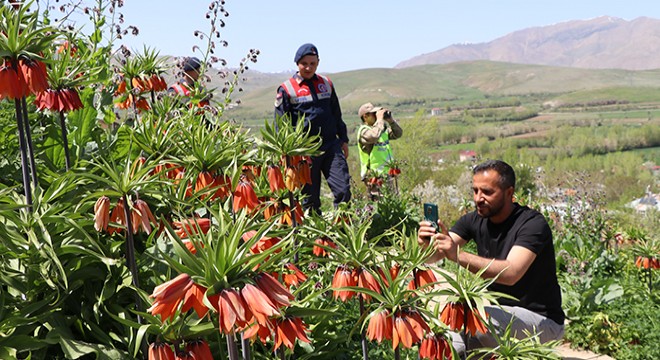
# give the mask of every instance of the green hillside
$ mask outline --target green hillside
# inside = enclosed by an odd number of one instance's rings
[[[411,115],[420,110],[429,110],[434,107],[460,107],[479,101],[495,101],[499,99],[517,97],[523,104],[528,103],[540,105],[544,103],[559,105],[605,101],[625,103],[655,102],[660,94],[660,70],[641,71],[581,69],[482,61],[429,65],[400,69],[376,68],[329,74],[335,84],[347,123],[358,121],[356,111],[360,104],[369,101],[390,107],[403,117]],[[288,78],[291,74],[261,74],[247,72],[244,91],[237,95],[241,101],[240,105],[227,111],[226,115],[249,126],[257,125],[272,117],[273,102],[277,85]]]

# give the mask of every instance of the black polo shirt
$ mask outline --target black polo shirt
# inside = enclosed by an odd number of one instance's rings
[[[495,224],[480,216],[475,211],[461,217],[450,230],[466,240],[474,240],[477,246],[478,255],[487,258],[505,260],[514,245],[522,246],[536,254],[536,258],[522,278],[516,284],[509,286],[495,283],[490,286],[490,290],[508,294],[519,300],[499,299],[500,305],[519,306],[547,317],[553,320],[559,324],[563,324],[565,316],[561,306],[561,293],[556,274],[555,255],[551,229],[542,214],[525,206],[514,203],[514,211],[503,223]]]

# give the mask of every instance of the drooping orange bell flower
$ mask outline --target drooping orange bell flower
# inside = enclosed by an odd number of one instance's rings
[[[364,269],[360,268],[355,270],[356,275],[357,279],[357,286],[361,288],[367,289],[375,292],[379,294],[381,293],[381,287],[376,278],[368,271]],[[359,293],[359,296],[363,298],[367,303],[372,299],[371,295],[364,293]]]
[[[217,189],[213,196],[210,200],[219,199],[223,201],[228,198],[231,193],[231,179],[228,175],[224,174],[219,174],[215,176],[214,181],[212,186]]]
[[[182,273],[175,278],[156,287],[150,297],[156,299],[152,305],[147,311],[155,316],[160,316],[162,321],[169,319],[173,319],[176,312],[176,308],[181,302],[188,289],[194,284],[191,278],[188,274]]]
[[[214,173],[207,171],[201,171],[198,175],[195,185],[195,189],[194,190],[196,194],[202,191],[208,190],[213,184],[215,180],[215,177]],[[204,194],[199,197],[203,200],[209,195]]]
[[[284,272],[282,275],[282,279],[284,283],[287,287],[296,286],[307,280],[307,276],[294,264],[290,263],[285,264],[285,268],[291,272]]]
[[[263,252],[267,250],[281,241],[281,238],[277,237],[271,237],[265,236],[260,239],[253,245],[250,248],[250,252],[253,254],[258,254]],[[242,241],[246,242],[253,238],[256,233],[256,230],[250,230],[242,235]],[[281,249],[277,249],[275,252],[277,253],[281,251]]]
[[[310,184],[312,184],[311,173],[311,171],[309,163],[305,160],[302,160],[297,166],[297,177],[301,185]]]
[[[393,344],[393,349],[397,348],[399,344],[403,345],[406,348],[410,348],[415,344],[421,341],[424,336],[424,331],[428,331],[429,327],[417,311],[402,310],[395,313],[393,317],[394,318],[393,325],[393,334],[392,338]]]
[[[253,318],[253,315],[242,295],[235,289],[230,288],[228,289],[224,289],[217,295],[217,308],[219,319],[219,329],[222,333],[227,334],[233,333],[239,328],[246,327]]]
[[[202,339],[196,339],[198,340],[186,341],[185,351],[191,354],[195,360],[214,360],[209,346],[207,342]]]
[[[478,310],[474,309],[467,309],[467,322],[466,326],[467,328],[467,332],[474,336],[477,332],[484,333],[484,335],[488,331],[483,321],[479,316]]]
[[[638,256],[635,262],[635,266],[642,269],[659,269],[660,267],[660,260],[657,258],[653,258],[642,256]]]
[[[445,324],[449,326],[450,330],[455,331],[460,331],[464,324],[464,307],[462,303],[450,302],[446,304],[441,313],[440,320]]]
[[[276,202],[272,202],[265,207],[263,213],[265,221],[266,220],[268,220],[281,212],[281,210],[278,203]],[[271,197],[271,201],[274,201],[273,197],[272,199]]]
[[[285,182],[285,186],[289,191],[293,192],[300,187],[300,182],[298,176],[298,174],[295,167],[291,166],[286,167],[284,182]]]
[[[248,283],[241,289],[241,294],[244,301],[250,311],[258,323],[265,326],[268,324],[268,317],[280,314],[277,306],[273,304],[269,297],[258,287]]]
[[[357,279],[354,272],[348,266],[344,265],[339,265],[336,270],[332,282],[332,287],[335,288],[349,287],[353,287],[357,286]],[[339,298],[344,302],[356,295],[355,291],[351,290],[333,290],[333,297],[335,300]]]
[[[148,205],[145,201],[139,199],[135,201],[134,208],[132,212],[133,228],[133,233],[137,233],[138,228],[141,228],[145,233],[149,234],[152,232],[152,228],[151,224],[158,224]]]
[[[270,319],[267,325],[262,325],[256,322],[254,322],[247,327],[243,332],[244,339],[253,339],[258,336],[260,341],[264,344],[267,344],[268,339],[272,337],[271,329],[275,329],[274,321]]]
[[[113,210],[110,215],[109,221],[120,225],[126,225],[127,223],[125,211],[124,206],[125,206],[122,198],[120,198],[117,203],[117,204]],[[112,234],[119,231],[121,229],[111,226],[107,226],[107,230],[109,234]]]
[[[278,349],[282,344],[290,349],[294,348],[296,339],[310,344],[310,340],[306,337],[306,327],[301,318],[297,317],[286,317],[276,320],[275,343],[274,349]]]
[[[197,249],[192,241],[188,240],[182,240],[182,241],[184,245],[188,250],[191,254],[195,255],[197,253]],[[201,244],[202,246],[203,248],[203,244]]]
[[[268,166],[267,174],[269,185],[270,190],[274,193],[280,190],[285,189],[285,186],[283,176],[280,167],[275,165]]]
[[[419,353],[420,357],[424,359],[435,360],[451,360],[453,355],[451,347],[446,337],[441,334],[436,334],[428,333],[422,341],[419,349]]]
[[[477,310],[475,309],[471,309],[462,303],[447,303],[441,313],[440,320],[451,328],[449,329],[455,331],[461,330],[464,325],[466,326],[466,331],[474,336],[477,332],[486,333],[487,329]],[[467,318],[467,323],[464,322]]]
[[[233,206],[233,211],[237,212],[244,208],[250,211],[253,211],[259,205],[259,201],[250,182],[245,180],[246,179],[242,176],[233,195],[234,195]]]
[[[127,84],[126,81],[121,80],[118,84],[116,91],[114,92],[114,96],[117,96],[126,93],[127,88]]]
[[[337,245],[333,241],[326,237],[316,238],[313,248],[313,254],[320,257],[325,257],[329,256],[330,252],[327,248],[336,249]]]
[[[383,342],[383,340],[392,340],[392,318],[388,309],[383,309],[371,317],[367,326],[367,331],[366,335],[369,340],[373,341],[375,340],[379,343]]]
[[[47,79],[47,71],[46,66],[42,61],[21,58],[19,61],[19,66],[23,78],[31,94],[37,94],[47,90],[49,86]]]
[[[202,234],[207,234],[210,228],[211,224],[211,220],[206,218],[190,218],[172,222],[175,232],[180,239],[188,238],[192,234],[197,234],[201,231]]]
[[[128,109],[134,106],[138,110],[149,110],[150,106],[146,99],[139,96],[137,97],[131,93],[127,93],[126,99],[115,102],[115,106],[120,109]]]
[[[395,177],[401,174],[401,170],[399,168],[393,167],[388,170],[388,175]]]
[[[175,358],[174,352],[170,345],[165,343],[159,342],[154,342],[149,345],[148,356],[148,360],[174,360]]]
[[[157,74],[153,74],[149,79],[148,81],[150,84],[152,90],[157,91],[162,91],[167,90],[167,84],[164,78],[161,76]]]
[[[181,311],[185,313],[191,309],[194,309],[199,318],[203,317],[207,314],[209,309],[204,303],[204,295],[207,289],[204,286],[193,283],[191,287],[187,291],[184,296],[183,303]]]
[[[131,84],[133,88],[134,89],[135,89],[139,92],[144,92],[146,89],[144,81],[141,78],[137,77],[133,77],[131,80]]]
[[[181,350],[176,353],[175,360],[195,360],[194,354],[191,353],[191,352],[183,350]]]
[[[268,273],[259,273],[253,278],[258,288],[266,295],[273,305],[278,308],[286,307],[290,305],[290,301],[294,299],[294,297],[287,289]]]
[[[11,100],[19,99],[27,95],[28,91],[27,86],[22,78],[22,73],[16,71],[12,66],[7,63],[4,64],[6,65],[0,66],[0,98],[7,98]]]
[[[295,201],[295,206],[293,211],[291,211],[289,206],[283,205],[282,208],[282,216],[279,221],[281,224],[285,224],[293,227],[293,217],[295,216],[296,225],[302,224],[303,220],[304,213],[299,203]]]
[[[41,110],[47,109],[51,111],[64,112],[74,111],[83,108],[84,106],[77,91],[74,89],[61,89],[57,90],[49,89],[45,91],[38,93],[35,99],[35,103],[38,109]]]
[[[394,264],[394,265],[390,267],[388,271],[389,273],[389,279],[393,280],[397,278],[400,268],[400,264]],[[386,286],[389,286],[389,281],[383,269],[382,268],[378,268],[377,270],[379,274],[381,279]]]
[[[417,269],[414,273],[414,280],[408,284],[408,290],[413,290],[421,288],[423,289],[430,290],[432,286],[429,284],[433,284],[437,282],[437,278],[431,269],[421,270],[423,269]]]
[[[110,205],[110,199],[106,196],[101,196],[96,202],[94,208],[94,218],[95,222],[94,227],[99,232],[107,230],[110,217],[109,207]]]

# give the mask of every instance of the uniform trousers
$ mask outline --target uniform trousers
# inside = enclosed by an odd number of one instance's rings
[[[303,200],[303,207],[306,209],[312,209],[320,214],[321,200],[320,202],[321,174],[325,177],[329,187],[333,194],[334,198],[333,203],[335,207],[340,203],[349,201],[351,197],[350,186],[350,178],[347,161],[342,151],[340,143],[338,141],[318,156],[312,157],[311,176],[312,184],[303,186],[302,193],[307,196]]]

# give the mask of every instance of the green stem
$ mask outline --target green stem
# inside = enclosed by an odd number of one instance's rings
[[[34,148],[31,136],[31,130],[28,116],[26,98],[22,96],[21,101],[23,119],[24,119],[23,123],[25,127],[25,136],[27,144],[27,148],[30,162],[31,173],[33,185],[35,189],[38,187],[38,181],[37,172],[34,153]]]
[[[228,349],[229,357],[230,360],[239,360],[238,354],[238,350],[236,344],[233,334],[228,334],[226,337],[227,345]]]
[[[136,289],[140,287],[138,272],[135,255],[135,246],[132,228],[133,228],[130,209],[127,196],[124,194],[122,198],[124,205],[124,214],[126,218],[126,256],[127,264],[132,276],[132,284]],[[136,291],[135,295],[136,299],[136,309],[141,311],[141,303]],[[141,318],[138,314],[138,323],[141,323]]]
[[[32,193],[28,169],[28,159],[26,142],[25,138],[23,121],[22,108],[21,104],[20,99],[15,99],[15,108],[17,125],[19,136],[19,145],[21,156],[22,177],[25,197],[28,208],[31,212],[32,206]]]
[[[243,333],[241,333],[241,340],[242,352],[243,360],[250,360],[251,358],[251,353],[250,340],[245,338]]]
[[[66,125],[65,120],[65,116],[63,111],[60,111],[60,120],[61,132],[63,144],[65,159],[65,168],[67,171],[71,168],[69,151],[67,133]]]
[[[368,345],[364,330],[362,330],[360,336],[361,334],[361,341],[363,360],[367,360],[369,359],[368,354]],[[361,318],[363,316],[365,312],[365,308],[363,298],[360,293],[359,295],[358,293],[360,311]]]

